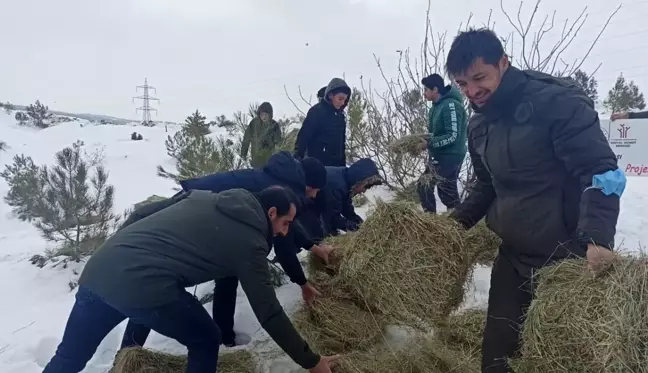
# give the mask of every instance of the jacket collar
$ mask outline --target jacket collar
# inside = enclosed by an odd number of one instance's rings
[[[509,112],[513,111],[516,107],[520,100],[522,90],[528,80],[526,74],[522,71],[510,65],[503,75],[500,85],[482,108],[471,105],[474,111],[481,114],[490,119],[496,119]]]

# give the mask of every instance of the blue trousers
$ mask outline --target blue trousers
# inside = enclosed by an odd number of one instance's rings
[[[175,340],[188,348],[188,364],[185,373],[216,373],[221,335],[220,331],[208,313],[196,298],[184,291],[179,299],[160,307],[141,309],[117,309],[109,305],[100,297],[84,287],[80,287],[76,295],[76,300],[67,322],[62,341],[59,345],[54,356],[45,368],[43,373],[77,373],[83,370],[106,335],[126,318]]]

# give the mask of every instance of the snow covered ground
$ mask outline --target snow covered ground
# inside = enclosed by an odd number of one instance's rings
[[[40,373],[51,357],[62,336],[67,317],[74,301],[74,291],[70,291],[69,282],[75,280],[83,264],[66,268],[37,268],[28,261],[32,255],[42,253],[48,246],[33,226],[12,217],[9,206],[2,201],[0,205],[0,310],[0,373]],[[0,153],[0,169],[12,162],[13,155],[23,153],[30,156],[39,164],[51,164],[56,152],[78,140],[82,140],[88,152],[99,148],[105,156],[105,165],[110,173],[109,180],[116,188],[115,211],[121,211],[153,194],[168,196],[173,194],[173,182],[156,176],[156,165],[172,167],[171,159],[166,154],[164,140],[178,128],[169,127],[168,134],[163,127],[96,125],[81,121],[66,123],[41,131],[17,126],[12,116],[0,112],[0,139],[9,145],[9,150]],[[235,325],[238,334],[252,338],[248,345],[240,347],[254,350],[261,357],[266,373],[287,373],[301,371],[287,359],[258,324],[240,287]],[[641,244],[648,242],[648,230],[642,229],[648,221],[648,179],[632,178],[623,199],[617,241],[630,250],[637,250]],[[121,324],[106,338],[85,370],[88,373],[103,373],[108,371],[120,342],[125,324]],[[466,302],[466,307],[485,305],[488,288],[489,268],[477,268],[473,288]],[[301,301],[301,294],[297,285],[289,284],[277,289],[278,297],[289,312],[297,308]],[[184,353],[184,348],[176,342],[155,334],[147,341],[147,347],[174,353]],[[377,196],[388,198],[388,193],[383,188],[369,192],[370,200]],[[143,135],[144,141],[130,141],[130,135],[135,130]],[[0,179],[0,196],[6,195],[7,185]],[[209,285],[202,285],[198,293],[206,291]],[[359,209],[364,216],[367,207]]]

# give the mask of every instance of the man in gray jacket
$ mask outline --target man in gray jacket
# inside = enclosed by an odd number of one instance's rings
[[[131,225],[120,230],[107,240],[88,262],[79,280],[79,289],[60,344],[55,355],[42,373],[78,373],[83,369],[107,334],[127,317],[185,345],[188,350],[187,373],[216,373],[221,332],[204,307],[185,288],[216,279],[234,276],[238,278],[261,325],[285,352],[298,364],[313,373],[331,373],[329,365],[338,357],[321,357],[313,352],[295,329],[279,303],[271,283],[266,257],[269,251],[269,243],[274,235],[285,235],[296,213],[296,195],[283,187],[271,187],[255,195],[239,188],[220,193],[205,191],[192,191],[172,205]]]

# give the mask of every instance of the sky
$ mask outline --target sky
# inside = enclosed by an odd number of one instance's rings
[[[152,105],[159,110],[154,120],[181,121],[197,108],[209,118],[247,108],[250,102],[269,101],[274,105],[276,116],[293,115],[298,112],[286,95],[286,90],[303,111],[307,107],[299,97],[300,89],[307,100],[333,77],[345,77],[351,86],[370,81],[377,90],[384,88],[384,80],[373,56],[378,56],[387,78],[396,77],[399,50],[418,50],[425,35],[427,0],[110,0],[0,0],[0,33],[3,37],[3,52],[0,56],[0,100],[25,105],[39,99],[53,109],[71,112],[101,114],[137,119],[136,87],[147,78],[160,102]],[[604,97],[620,72],[643,88],[648,89],[648,37],[648,0],[626,0],[582,66],[589,73],[598,66],[599,95]],[[548,51],[560,34],[562,22],[577,17],[586,6],[588,17],[577,38],[561,55],[567,62],[582,58],[609,16],[621,2],[594,0],[543,0],[540,5],[533,29],[537,30],[544,16],[556,13],[557,26],[546,35],[540,51]],[[501,37],[515,31],[501,11],[499,0],[432,1],[430,24],[435,32],[448,32],[447,44],[472,13],[472,25],[481,26],[490,18]],[[501,0],[515,22],[520,1]],[[522,20],[525,25],[534,5],[532,0],[523,3]]]

